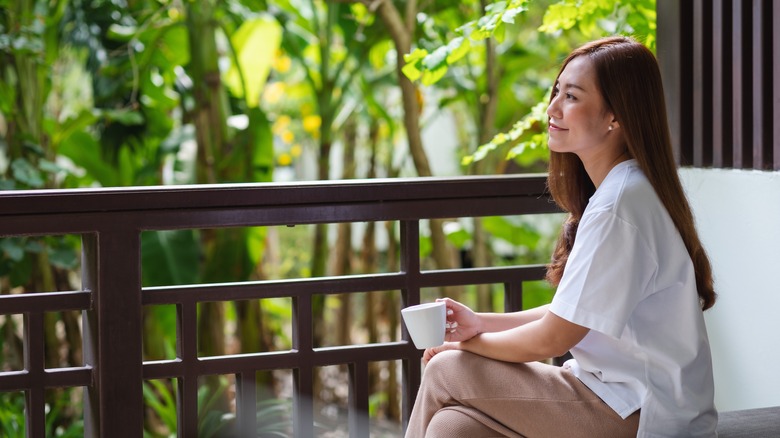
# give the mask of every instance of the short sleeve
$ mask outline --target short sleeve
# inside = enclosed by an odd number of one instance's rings
[[[636,228],[610,212],[599,212],[582,217],[573,249],[569,256],[564,273],[549,310],[569,321],[616,338],[620,337],[629,318],[637,304],[652,290],[652,283],[659,264]]]

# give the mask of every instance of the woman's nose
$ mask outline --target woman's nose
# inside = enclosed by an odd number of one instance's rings
[[[554,118],[561,118],[557,116],[561,115],[560,114],[558,104],[558,96],[554,96],[556,97],[553,97],[548,106],[546,112],[549,117]]]

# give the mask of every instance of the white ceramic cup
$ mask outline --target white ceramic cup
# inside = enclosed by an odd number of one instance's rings
[[[407,328],[415,345],[419,349],[423,349],[438,346],[444,343],[446,318],[446,306],[444,302],[431,302],[408,307],[401,310],[402,315]]]

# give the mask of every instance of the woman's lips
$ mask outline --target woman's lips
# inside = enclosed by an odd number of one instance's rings
[[[549,127],[548,130],[551,131],[563,131],[568,130],[563,128],[562,128],[557,125],[556,125],[553,123],[549,123]]]

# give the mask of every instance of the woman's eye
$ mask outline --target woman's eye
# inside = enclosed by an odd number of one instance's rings
[[[576,98],[575,96],[570,93],[566,93],[566,98],[571,100],[575,100]]]

